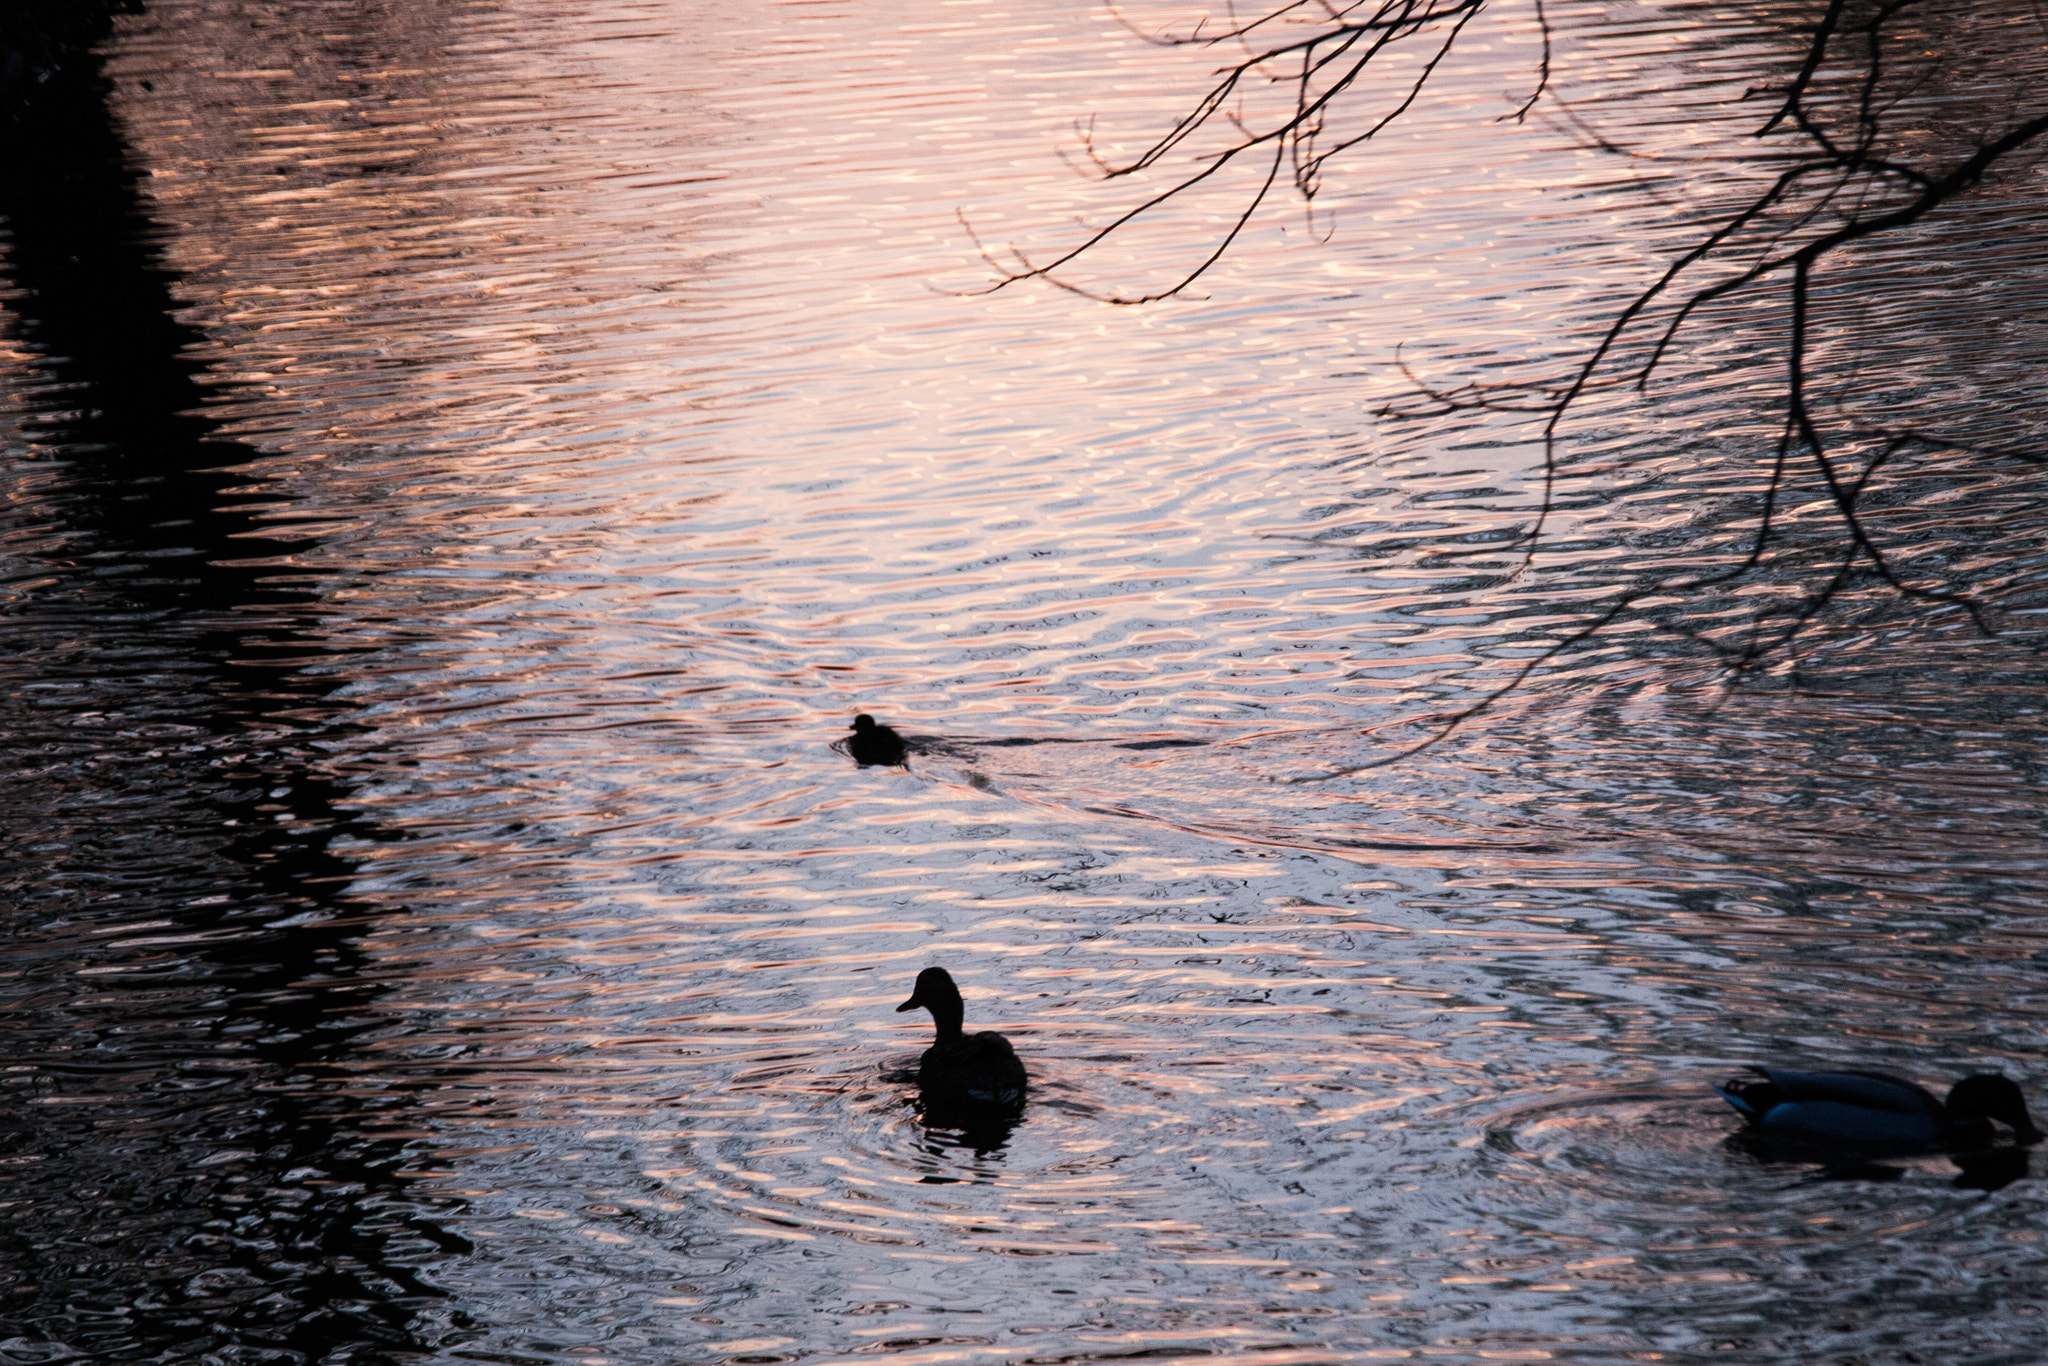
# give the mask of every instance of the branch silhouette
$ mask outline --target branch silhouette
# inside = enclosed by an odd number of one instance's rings
[[[1541,422],[1541,501],[1531,522],[1513,540],[1443,557],[1523,552],[1511,578],[1528,572],[1557,510],[1567,428],[1590,395],[1622,388],[1645,392],[1681,342],[1712,314],[1737,301],[1776,297],[1783,319],[1778,362],[1782,421],[1755,531],[1736,564],[1634,587],[1414,744],[1362,767],[1392,763],[1432,746],[1649,597],[1721,587],[1760,571],[1783,533],[1779,510],[1789,483],[1803,468],[1819,479],[1841,531],[1840,557],[1827,581],[1792,605],[1758,610],[1747,646],[1709,642],[1738,676],[1783,651],[1864,571],[1904,599],[1964,612],[1981,635],[1997,634],[1983,605],[1954,583],[1933,587],[1904,576],[1868,524],[1861,502],[1878,472],[1912,451],[1952,451],[2047,463],[2036,451],[1987,450],[1931,433],[1856,426],[1833,441],[1815,417],[1815,279],[1853,248],[1887,237],[1898,238],[1951,206],[2048,133],[2048,94],[2015,80],[1990,118],[1959,139],[1893,128],[1906,112],[1925,123],[1925,92],[1944,72],[1939,36],[1960,11],[1940,0],[1827,0],[1783,74],[1763,88],[1775,107],[1753,133],[1767,177],[1700,224],[1700,234],[1606,319],[1582,356],[1551,379],[1432,386],[1395,353],[1412,393],[1380,409],[1389,420],[1479,410],[1516,414]],[[1112,181],[1163,168],[1178,153],[1188,168],[1070,247],[1041,262],[1012,248],[1003,259],[975,239],[997,276],[981,293],[1037,279],[1110,304],[1142,304],[1184,293],[1224,257],[1286,178],[1311,209],[1330,159],[1370,141],[1415,107],[1433,76],[1480,13],[1517,0],[1286,0],[1245,19],[1141,38],[1159,45],[1233,50],[1186,113],[1129,161],[1101,158],[1089,130],[1086,142],[1099,174]],[[1142,293],[1107,292],[1062,277],[1093,251],[1246,158],[1261,171],[1219,233],[1168,286]],[[1530,94],[1503,118],[1522,120],[1547,97],[1588,145],[1621,157],[1637,155],[1596,133],[1554,86],[1557,31],[1541,0],[1529,0],[1529,19],[1543,42]],[[1373,65],[1408,58],[1405,76],[1360,111]],[[1282,109],[1247,113],[1246,96],[1276,86],[1290,91]],[[1340,112],[1364,131],[1335,137],[1329,119]],[[1857,471],[1851,448],[1872,451]]]
[[[1084,149],[1103,179],[1119,180],[1153,169],[1218,123],[1234,131],[1220,148],[1194,154],[1198,169],[1177,178],[1049,260],[1037,263],[1013,246],[1002,259],[961,219],[997,279],[976,293],[991,293],[1021,281],[1039,280],[1102,302],[1123,305],[1146,304],[1181,294],[1221,261],[1271,196],[1283,169],[1299,198],[1313,205],[1327,160],[1370,140],[1410,110],[1471,20],[1485,9],[1490,0],[1385,0],[1377,5],[1320,0],[1290,0],[1254,18],[1204,33],[1202,22],[1185,35],[1145,34],[1125,20],[1125,27],[1150,44],[1172,47],[1237,47],[1244,55],[1215,71],[1211,86],[1171,127],[1132,159],[1115,162],[1099,155],[1091,127],[1083,131]],[[1134,295],[1097,292],[1060,278],[1059,273],[1154,211],[1185,196],[1250,154],[1257,154],[1265,170],[1239,212],[1201,258],[1166,288]],[[1326,144],[1327,117],[1378,60],[1424,36],[1434,43],[1417,74],[1402,84],[1364,131]],[[1260,123],[1243,112],[1240,98],[1250,87],[1290,86],[1294,94],[1284,110]],[[1523,108],[1531,107],[1542,94],[1541,84]]]

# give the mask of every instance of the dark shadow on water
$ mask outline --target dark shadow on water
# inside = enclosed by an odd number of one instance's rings
[[[947,1150],[969,1149],[978,1160],[999,1157],[1024,1118],[1025,1106],[1000,1108],[943,1100],[921,1094],[916,1103],[919,1122],[925,1127],[928,1150],[937,1153]]]
[[[375,914],[342,894],[354,869],[335,844],[382,835],[339,809],[347,792],[322,770],[320,744],[346,722],[338,660],[313,618],[320,591],[277,565],[316,541],[287,531],[277,492],[236,493],[255,450],[220,438],[198,410],[206,395],[171,289],[97,58],[117,5],[13,6],[0,19],[0,186],[11,331],[34,357],[30,411],[13,434],[35,453],[18,468],[35,479],[8,530],[31,575],[0,619],[0,759],[13,775],[0,796],[0,927],[11,947],[0,1007],[11,1051],[1,1112],[0,1336],[23,1350],[124,1359],[395,1361],[427,1349],[413,1324],[439,1317],[443,1345],[463,1328],[420,1269],[467,1246],[436,1221],[446,1207],[413,1191],[404,1098],[347,1095],[325,1071],[374,1020],[361,1009],[382,991],[357,943]]]
[[[926,1151],[936,1156],[966,1150],[981,1158],[998,1158],[1025,1117],[1032,1100],[1013,1106],[993,1106],[937,1095],[916,1089],[905,1099],[925,1133]],[[918,1070],[915,1066],[884,1071],[879,1079],[883,1084],[918,1087]],[[949,1183],[961,1178],[927,1176],[925,1183]]]
[[[1952,1184],[1958,1188],[1989,1192],[1999,1190],[2031,1175],[2031,1152],[2023,1148],[2004,1148],[1979,1153],[1954,1155],[1951,1160],[1961,1169]]]
[[[1794,1185],[1836,1182],[1895,1182],[1905,1175],[1908,1168],[1891,1164],[1903,1156],[1928,1156],[1932,1155],[1850,1151],[1809,1141],[1740,1131],[1728,1137],[1724,1146],[1770,1168],[1801,1167],[1809,1169]],[[1945,1154],[1960,1171],[1951,1184],[1960,1189],[1994,1192],[2031,1175],[2031,1151],[2025,1147],[2007,1146]]]

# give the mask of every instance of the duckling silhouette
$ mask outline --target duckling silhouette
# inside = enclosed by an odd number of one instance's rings
[[[963,1034],[964,1003],[952,978],[943,968],[931,967],[919,973],[912,996],[896,1008],[899,1013],[922,1007],[931,1013],[936,1027],[937,1041],[922,1055],[918,1077],[920,1089],[928,1103],[956,1107],[964,1105],[1013,1110],[1022,1105],[1027,1085],[1027,1073],[1008,1040],[998,1033]]]
[[[901,735],[889,726],[878,724],[870,714],[862,713],[854,718],[848,749],[860,766],[876,765],[897,766],[905,764],[907,757],[907,748]]]
[[[1744,1132],[1758,1137],[1899,1153],[1982,1150],[2000,1142],[1999,1124],[2009,1131],[2013,1145],[2030,1146],[2045,1136],[2034,1126],[2019,1086],[1997,1074],[1975,1074],[1955,1083],[1945,1102],[1911,1081],[1879,1072],[1804,1072],[1751,1066],[1752,1077],[1735,1078],[1715,1088],[1748,1122]]]

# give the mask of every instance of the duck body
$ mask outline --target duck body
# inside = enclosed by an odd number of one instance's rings
[[[908,750],[902,736],[891,727],[877,723],[871,715],[863,713],[854,717],[848,749],[859,765],[901,766],[906,763]]]
[[[1876,1071],[1808,1072],[1752,1066],[1751,1076],[1733,1079],[1715,1088],[1748,1122],[1748,1131],[1765,1137],[1903,1153],[1982,1149],[1999,1142],[2001,1124],[2019,1146],[2038,1142],[2043,1136],[2032,1122],[2018,1086],[1994,1073],[1971,1076],[1955,1084],[1945,1102],[1909,1080]]]
[[[1022,1103],[1027,1085],[1025,1069],[1008,1040],[999,1033],[981,1032],[936,1043],[921,1056],[919,1079],[921,1091],[993,1107],[1012,1108]]]
[[[1022,1105],[1028,1085],[1026,1070],[1007,1039],[995,1032],[968,1034],[963,1031],[964,1004],[950,975],[942,968],[929,968],[920,973],[912,997],[897,1007],[898,1013],[924,1007],[932,1014],[937,1032],[936,1042],[921,1055],[918,1084],[927,1102],[1013,1111]]]

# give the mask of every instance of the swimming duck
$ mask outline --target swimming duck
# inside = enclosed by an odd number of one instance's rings
[[[2032,1145],[2044,1137],[2031,1120],[2021,1089],[2009,1079],[1992,1073],[1969,1076],[1953,1085],[1945,1103],[1909,1080],[1875,1072],[1803,1072],[1751,1066],[1752,1077],[1732,1079],[1715,1090],[1748,1120],[1748,1131],[1765,1136],[1905,1151],[1948,1151],[1987,1148],[1999,1140],[1994,1121],[2007,1127],[2018,1145]]]
[[[870,714],[862,713],[854,718],[851,738],[847,748],[860,766],[878,765],[897,766],[906,763],[907,748],[900,734],[890,727],[878,724]]]
[[[996,1032],[963,1034],[964,1003],[951,976],[942,968],[931,967],[919,973],[912,996],[896,1008],[899,1013],[922,1007],[930,1012],[936,1025],[937,1041],[922,1054],[918,1082],[927,1099],[1013,1109],[1022,1103],[1027,1085],[1026,1072],[1008,1040]]]

